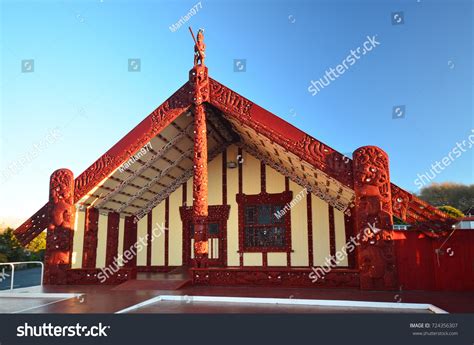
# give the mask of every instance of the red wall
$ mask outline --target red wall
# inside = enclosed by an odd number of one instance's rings
[[[445,244],[442,249],[442,253],[438,256],[435,250],[440,247],[446,239],[431,239],[418,232],[411,232],[397,231],[394,237],[397,256],[399,282],[403,290],[474,290],[474,230],[457,230]]]

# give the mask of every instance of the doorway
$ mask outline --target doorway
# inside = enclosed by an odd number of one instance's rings
[[[211,267],[223,267],[227,266],[227,223],[230,207],[229,205],[213,205],[208,207],[208,226],[207,230],[208,244],[208,265]],[[184,266],[194,266],[194,225],[192,221],[192,207],[180,207],[181,218],[183,222],[183,256],[182,260]]]

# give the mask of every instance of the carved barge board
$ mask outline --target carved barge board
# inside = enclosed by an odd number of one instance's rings
[[[187,82],[162,104],[157,108],[125,136],[81,174],[75,180],[75,189],[74,202],[76,203],[127,160],[154,137],[158,134],[191,106],[191,86]],[[48,223],[47,214],[49,202],[15,230],[15,234],[22,245],[25,246],[45,229]]]
[[[276,143],[305,160],[314,166],[353,190],[352,164],[351,160],[324,144],[313,138],[297,128],[262,108],[211,78],[209,78],[210,92],[210,98],[209,102],[227,115],[235,118],[266,136]],[[175,93],[80,175],[75,180],[75,188],[74,203],[78,201],[142,147],[181,114],[189,109],[192,104],[192,86],[188,81]],[[427,204],[395,185],[391,184],[392,191],[393,212],[395,216],[412,224],[416,223],[418,228],[424,230],[434,229],[439,230],[449,230],[455,221],[432,206]],[[31,217],[20,226],[14,232],[21,244],[25,246],[47,227],[49,201]],[[399,198],[403,200],[398,206],[395,201]],[[344,157],[346,162],[341,162]]]

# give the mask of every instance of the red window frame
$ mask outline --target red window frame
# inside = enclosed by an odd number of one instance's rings
[[[208,224],[215,223],[219,224],[220,231],[218,235],[208,235],[208,237],[217,238],[220,240],[219,247],[219,259],[212,259],[208,262],[210,266],[224,267],[227,266],[227,222],[229,217],[230,207],[229,205],[208,205]],[[193,261],[191,258],[191,247],[190,226],[193,222],[193,212],[192,207],[180,206],[180,214],[183,225],[183,231],[182,235],[183,243],[182,266],[187,266],[185,265],[193,266]]]
[[[251,206],[260,206],[265,205],[280,206],[282,210],[285,206],[285,205],[290,203],[293,198],[293,193],[290,191],[283,191],[285,192],[272,194],[270,193],[262,193],[254,195],[249,195],[241,193],[236,195],[238,207],[239,235],[239,253],[248,252],[291,252],[291,212],[287,212],[284,216],[283,222],[277,223],[279,227],[285,227],[285,237],[283,246],[273,247],[270,246],[266,247],[249,247],[245,246],[245,226],[246,228],[245,211],[246,207]],[[260,225],[256,224],[251,227],[269,227],[276,226],[271,224],[265,225]]]

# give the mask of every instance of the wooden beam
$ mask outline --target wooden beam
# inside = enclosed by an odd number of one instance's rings
[[[117,212],[121,212],[125,209],[135,200],[148,191],[153,184],[167,174],[170,170],[179,165],[179,163],[185,159],[189,158],[193,155],[193,151],[194,150],[190,149],[182,155],[176,161],[171,164],[159,174],[158,174],[153,178],[138,191],[135,193],[133,197],[129,198],[125,204],[117,210]]]
[[[159,193],[146,205],[141,208],[142,209],[134,214],[137,219],[141,219],[145,214],[149,212],[161,202],[170,194],[180,187],[182,184],[190,179],[193,175],[193,171],[194,170],[190,169],[179,177],[174,180],[173,183]],[[213,159],[224,150],[227,148],[219,146],[214,149],[209,155],[210,162]]]
[[[192,124],[190,124],[181,132],[177,134],[174,138],[159,149],[157,153],[153,155],[151,159],[145,163],[138,169],[125,179],[118,185],[97,204],[99,208],[109,201],[113,197],[125,188],[126,188],[129,183],[139,176],[146,170],[154,164],[155,162],[164,157],[165,154],[178,143],[181,139],[185,137],[188,130],[192,129]]]

